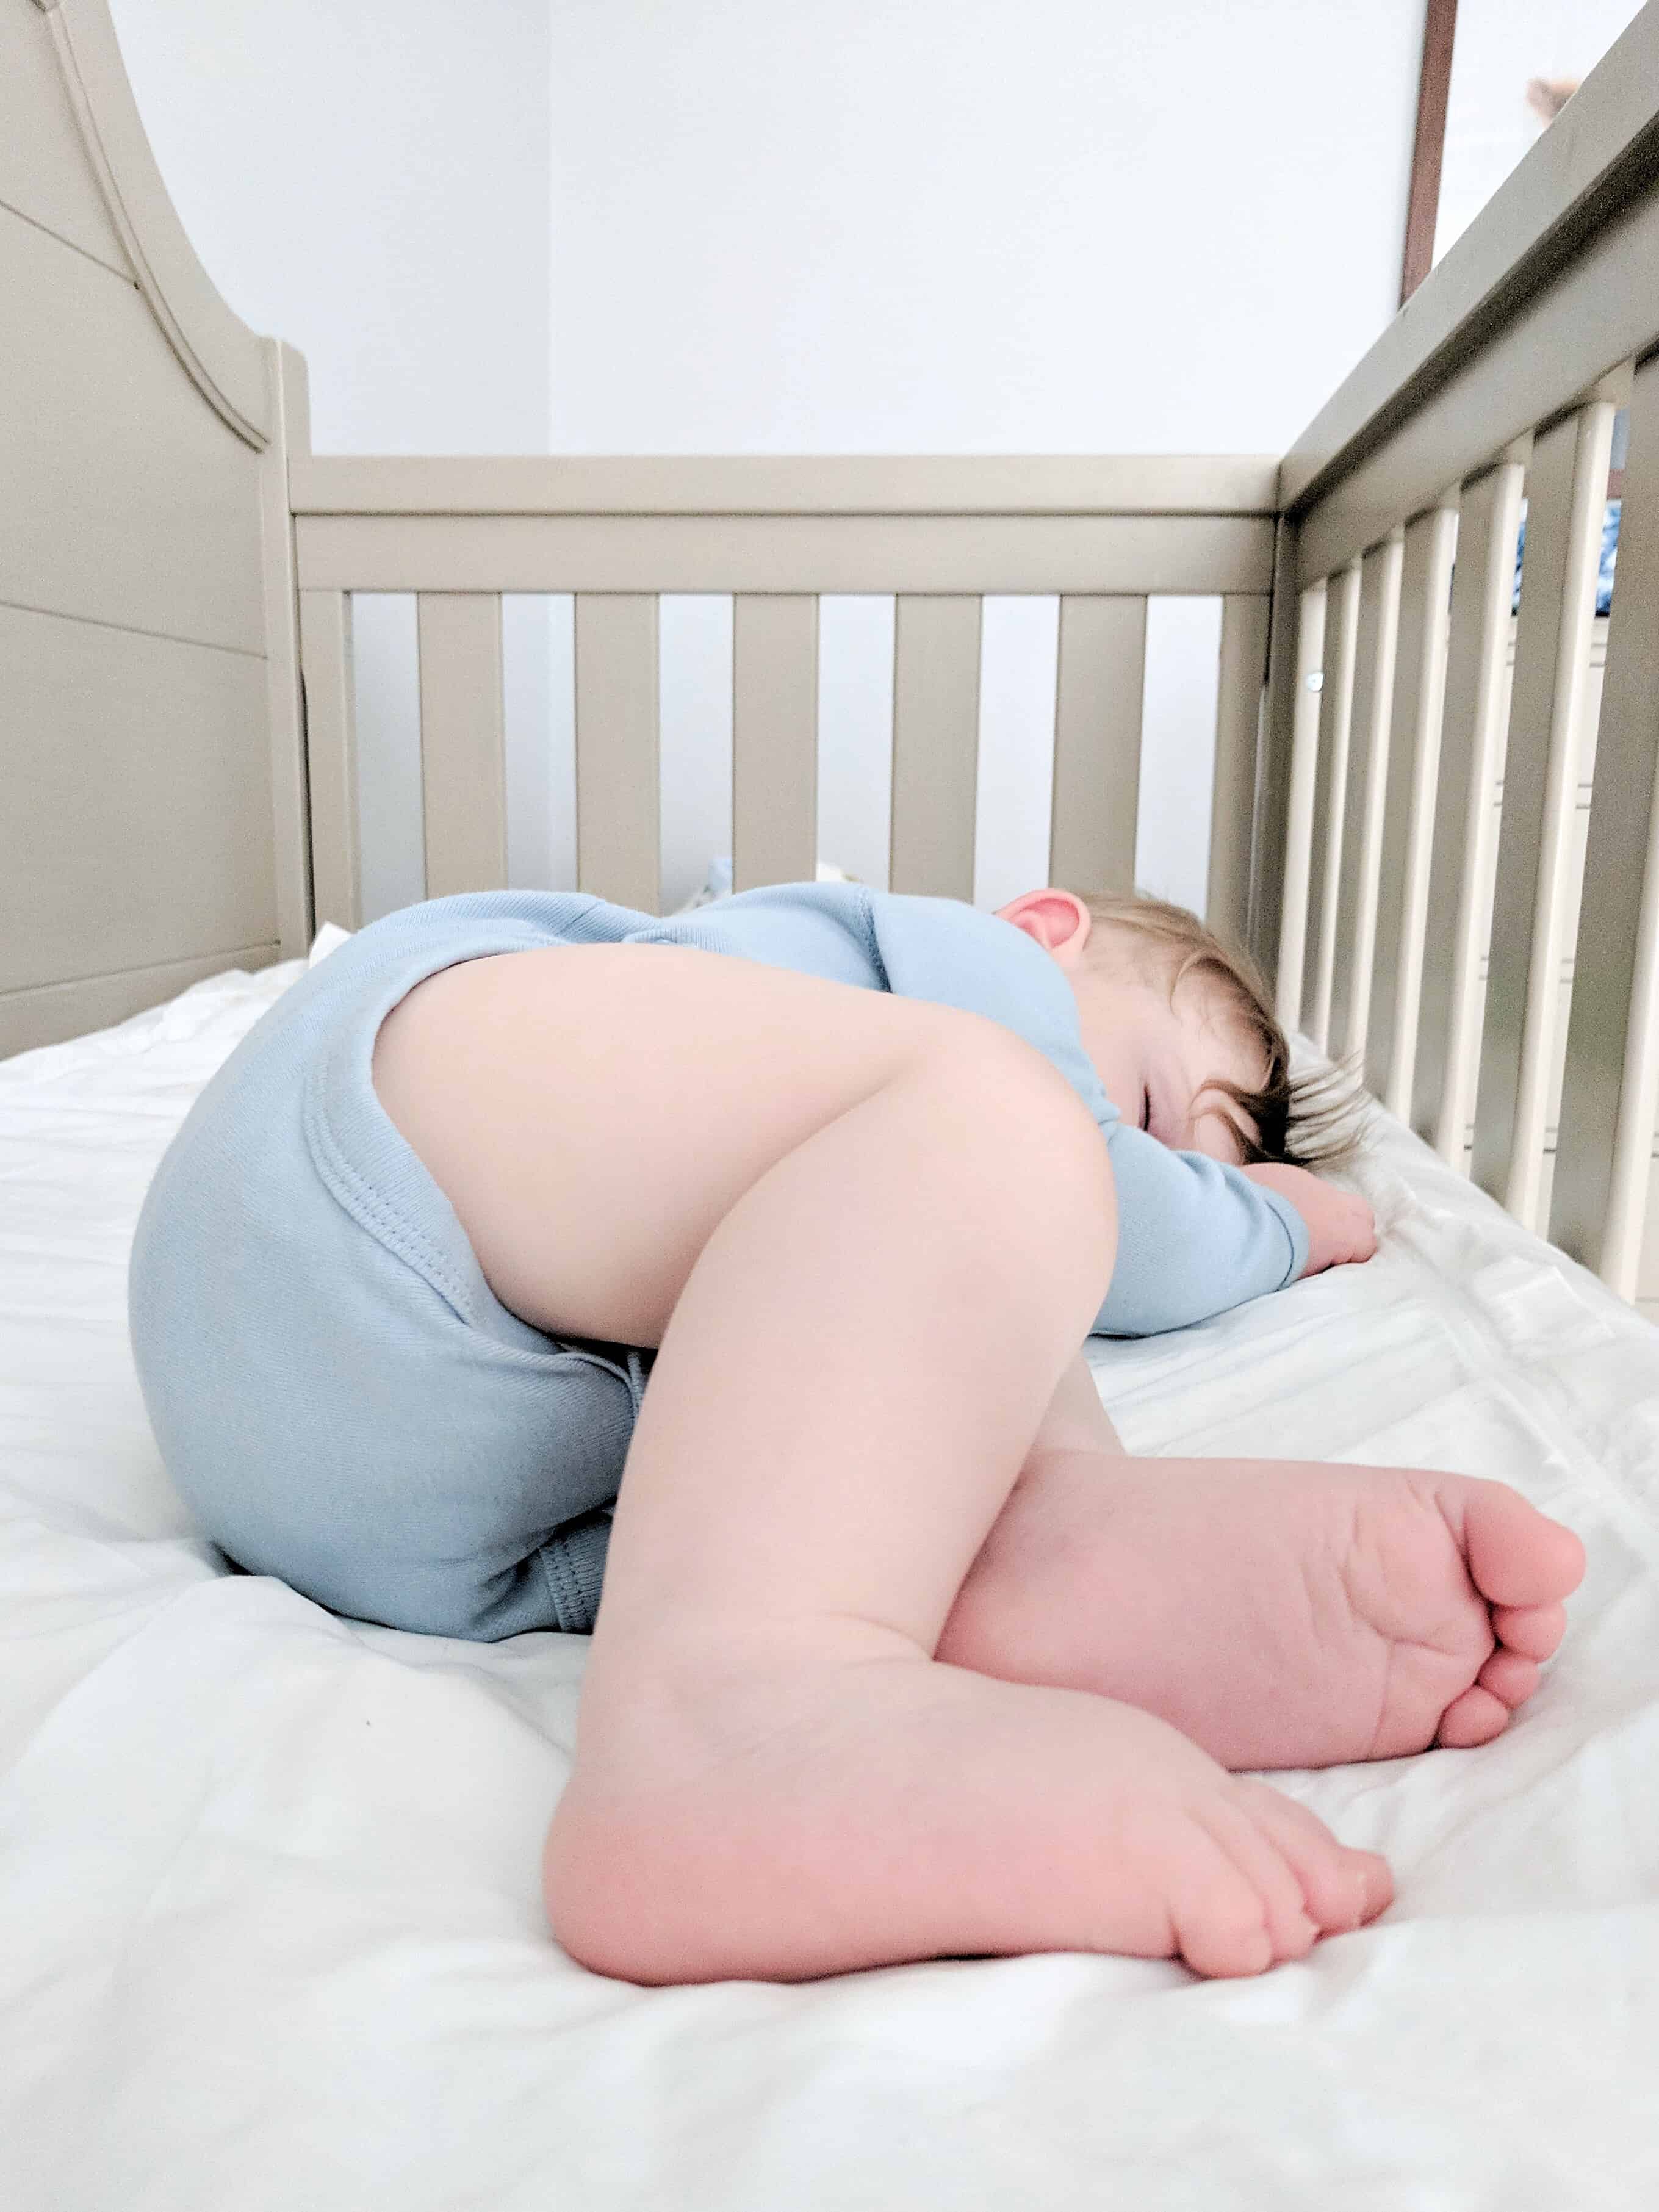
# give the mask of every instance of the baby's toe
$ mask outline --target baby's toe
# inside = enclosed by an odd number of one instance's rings
[[[1307,1910],[1303,1883],[1276,1841],[1255,1817],[1248,1802],[1230,1792],[1228,1797],[1206,1807],[1203,1818],[1206,1829],[1261,1902],[1274,1960],[1297,1959],[1308,1954],[1322,1930]]]
[[[1533,1694],[1540,1680],[1540,1669],[1536,1661],[1514,1650],[1499,1649],[1484,1663],[1476,1679],[1478,1686],[1495,1696],[1511,1712]]]
[[[1476,1684],[1451,1702],[1443,1713],[1436,1741],[1442,1747],[1467,1748],[1486,1744],[1502,1733],[1510,1719],[1510,1710],[1496,1693]]]
[[[1205,1828],[1195,1862],[1176,1869],[1168,1911],[1176,1953],[1195,1973],[1210,1978],[1231,1978],[1263,1973],[1276,1960],[1276,1947],[1262,1899]]]
[[[1300,1885],[1307,1912],[1320,1929],[1328,1933],[1349,1931],[1373,1919],[1394,1900],[1393,1880],[1386,1861],[1377,1855],[1342,1845],[1322,1820],[1305,1807],[1266,1784],[1239,1777],[1235,1786],[1246,1796],[1250,1814],[1281,1853]]]
[[[1531,1606],[1498,1606],[1492,1609],[1492,1627],[1501,1644],[1512,1651],[1536,1662],[1551,1657],[1559,1646],[1566,1628],[1565,1607],[1559,1602]]]
[[[1508,1485],[1476,1479],[1462,1495],[1468,1571],[1478,1589],[1490,1602],[1507,1609],[1549,1606],[1570,1595],[1583,1579],[1586,1559],[1582,1543],[1574,1532],[1542,1514]]]

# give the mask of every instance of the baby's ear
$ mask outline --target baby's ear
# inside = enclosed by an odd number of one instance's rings
[[[1066,968],[1073,968],[1080,958],[1092,928],[1092,917],[1084,902],[1072,892],[1052,886],[1024,894],[996,911],[998,915],[1030,936]]]

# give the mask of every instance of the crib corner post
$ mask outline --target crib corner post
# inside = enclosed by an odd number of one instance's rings
[[[345,591],[302,588],[299,593],[301,662],[307,756],[315,927],[329,922],[354,932],[362,924],[351,595]]]
[[[1250,834],[1248,945],[1272,990],[1276,994],[1287,839],[1297,652],[1297,529],[1283,513],[1277,519],[1268,633],[1268,659]]]

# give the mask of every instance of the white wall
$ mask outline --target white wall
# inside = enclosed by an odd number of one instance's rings
[[[717,0],[681,8],[654,0],[556,0],[552,13],[553,444],[579,452],[1282,452],[1391,315],[1397,294],[1423,9],[1395,0]]]
[[[1423,9],[1395,0],[788,0],[667,8],[659,0],[565,0],[552,11],[553,447],[574,452],[1282,452],[1389,318],[1396,301]],[[1053,682],[1054,610],[1014,604],[987,611],[978,902],[995,904],[1046,873],[1047,750]],[[1139,870],[1143,884],[1202,907],[1218,609],[1167,610],[1151,631]],[[884,674],[877,635],[846,674],[824,668],[820,851],[863,877],[884,881],[888,728],[868,708]],[[690,887],[729,808],[730,708],[717,658],[681,665],[665,638],[664,680],[681,696],[668,751],[664,856],[671,895]],[[866,703],[855,723],[841,703],[850,688]]]
[[[677,452],[1282,452],[1389,317],[1396,295],[1423,9],[1411,0],[473,0],[466,8],[409,0],[113,0],[140,104],[185,225],[234,305],[308,354],[319,450]],[[993,903],[1041,874],[1052,603],[995,602],[987,609],[979,897]],[[698,599],[664,608],[665,860],[670,895],[691,889],[711,851],[729,849],[729,606]],[[824,611],[822,851],[865,877],[883,880],[890,602],[848,600]],[[1214,608],[1160,612],[1150,674],[1142,878],[1201,902],[1204,841],[1194,797],[1206,787]],[[520,681],[526,723],[513,757],[542,827],[514,848],[518,878],[569,880],[568,659],[553,659],[551,742],[537,671]],[[372,872],[370,912],[410,890],[406,750],[365,744],[385,858]],[[376,664],[365,733],[408,721],[407,681]]]
[[[314,447],[320,452],[505,453],[547,449],[549,24],[542,0],[109,0],[130,78],[161,172],[195,249],[230,304],[248,324],[296,344],[309,362]]]
[[[505,453],[546,451],[549,307],[548,18],[540,0],[111,0],[111,9],[135,94],[164,179],[195,249],[229,303],[248,324],[295,344],[307,361],[314,450],[368,453]],[[359,599],[356,609],[365,907],[370,917],[422,896],[412,600]],[[510,764],[515,873],[521,881],[545,879],[553,850],[546,745],[525,740],[546,712],[547,633],[522,605],[509,612],[516,739]]]
[[[1434,258],[1443,256],[1546,127],[1526,100],[1530,79],[1582,81],[1638,12],[1642,0],[1462,0],[1456,21]]]

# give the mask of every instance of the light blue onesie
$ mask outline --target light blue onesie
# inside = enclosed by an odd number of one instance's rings
[[[138,1375],[167,1468],[210,1534],[242,1571],[276,1575],[336,1612],[411,1629],[489,1641],[531,1629],[590,1630],[598,1607],[612,1502],[653,1355],[647,1349],[545,1336],[507,1310],[491,1292],[451,1206],[379,1105],[370,1076],[374,1038],[387,1012],[425,976],[466,959],[564,942],[693,945],[981,1014],[1016,1032],[1058,1067],[1094,1115],[1110,1152],[1120,1200],[1119,1254],[1096,1330],[1131,1336],[1177,1328],[1290,1283],[1306,1262],[1306,1232],[1296,1211],[1232,1168],[1165,1146],[1121,1118],[1082,1048],[1072,986],[1051,956],[1014,926],[960,902],[830,883],[767,887],[664,921],[579,893],[470,893],[401,909],[358,933],[283,994],[205,1087],[163,1159],[142,1209],[132,1254],[129,1310]]]

